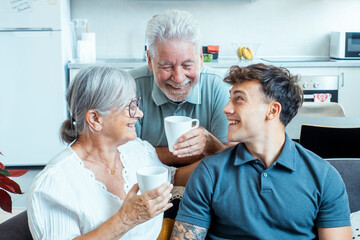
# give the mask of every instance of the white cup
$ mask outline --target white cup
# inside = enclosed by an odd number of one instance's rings
[[[82,40],[91,42],[90,43],[89,55],[89,62],[95,62],[96,60],[96,40],[95,33],[87,32],[86,33],[82,33]]]
[[[168,181],[168,170],[166,167],[158,166],[148,166],[150,167],[145,167],[138,170],[137,171],[137,179],[141,193],[145,193],[160,186],[162,184]]]
[[[171,117],[167,117],[164,119],[165,133],[167,138],[169,151],[173,153],[173,145],[177,143],[180,136],[181,136],[185,133],[199,126],[199,120],[184,116],[169,116]]]
[[[77,55],[79,62],[90,62],[92,61],[91,56],[91,42],[89,41],[82,40],[78,40],[77,43]]]

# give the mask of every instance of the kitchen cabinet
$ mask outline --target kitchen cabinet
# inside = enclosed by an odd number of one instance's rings
[[[293,74],[299,75],[302,76],[321,76],[338,75],[338,67],[287,67],[288,70]]]
[[[85,62],[81,62],[77,60],[72,61],[68,63],[69,75],[69,80],[71,81],[80,70],[80,69],[91,66],[96,65],[111,66],[126,70],[127,70],[145,65],[147,63],[145,59],[136,58],[122,59],[106,59],[100,58],[95,61],[90,63]]]
[[[338,84],[337,84],[339,91],[338,102],[344,107],[346,116],[353,117],[360,117],[360,109],[356,104],[356,98],[360,89],[360,60],[336,60],[317,62],[312,61],[292,62],[275,62],[267,61],[263,59],[256,59],[252,61],[240,61],[236,58],[220,58],[219,60],[204,63],[204,65],[215,68],[226,74],[232,65],[238,65],[242,67],[252,64],[260,63],[271,64],[277,66],[282,66],[288,69],[292,74],[296,74],[302,76],[334,76],[338,77]],[[96,64],[114,65],[115,66],[124,69],[129,69],[141,66],[147,63],[144,59],[98,59]],[[68,64],[70,81],[81,68],[89,66],[90,64],[75,61]]]
[[[339,86],[339,103],[344,107],[346,116],[360,118],[360,113],[359,100],[358,98],[360,90],[360,67],[339,67],[339,75],[340,79]]]
[[[298,74],[301,76],[338,76],[339,81],[338,84],[339,92],[339,96],[338,102],[344,107],[345,113],[347,117],[353,117],[360,118],[360,109],[357,104],[358,103],[357,96],[359,95],[360,85],[360,67],[341,67],[314,67],[294,68],[288,67],[288,68],[292,74]]]
[[[82,69],[80,68],[72,68],[74,69],[69,69],[69,79],[70,81],[68,82],[71,82],[79,71]]]
[[[129,70],[133,68],[139,67],[148,64],[144,59],[133,59],[99,59],[94,63],[88,63],[80,62],[77,60],[73,61],[68,64],[69,74],[69,80],[71,81],[80,70],[82,68],[87,67],[93,65],[101,65],[114,66],[125,70]],[[241,66],[245,66],[249,64],[248,62],[240,62],[234,58],[228,59],[223,59],[210,62],[205,62],[204,65],[214,68],[219,70],[225,74],[228,71],[230,66],[237,64]],[[255,62],[250,63],[256,63]]]
[[[70,83],[71,81],[81,69],[82,68],[71,68],[73,69],[69,69],[69,77]],[[126,70],[133,69],[131,68],[122,68],[120,69]]]

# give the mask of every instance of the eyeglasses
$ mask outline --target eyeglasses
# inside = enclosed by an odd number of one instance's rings
[[[132,118],[134,118],[136,114],[138,106],[139,106],[139,102],[141,99],[141,97],[137,98],[139,99],[132,99],[129,104],[128,106],[129,112],[129,116]]]

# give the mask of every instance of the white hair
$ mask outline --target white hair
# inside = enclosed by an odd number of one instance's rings
[[[165,43],[173,39],[176,39],[190,42],[194,44],[195,50],[199,50],[200,55],[201,43],[200,28],[198,22],[193,18],[191,14],[185,11],[175,10],[168,10],[160,14],[155,16],[148,22],[146,30],[146,34],[147,46],[151,57],[155,57],[156,47],[156,42],[158,41],[162,43]]]

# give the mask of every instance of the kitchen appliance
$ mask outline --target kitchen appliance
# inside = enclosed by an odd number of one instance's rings
[[[298,84],[300,85],[303,90],[304,94],[304,101],[307,102],[314,102],[315,98],[314,97],[315,94],[330,94],[330,102],[338,102],[338,95],[339,89],[338,85],[339,77],[336,75],[330,75],[328,76],[301,76],[301,77]]]
[[[330,41],[330,56],[331,58],[340,59],[360,59],[360,32],[331,32]]]
[[[61,142],[59,136],[60,126],[67,116],[65,96],[66,92],[67,64],[72,52],[70,36],[70,0],[53,1],[41,0],[36,1],[0,1],[0,113],[1,117],[0,124],[0,151],[5,156],[0,156],[0,161],[7,166],[41,166],[46,164],[51,158],[65,147]]]

